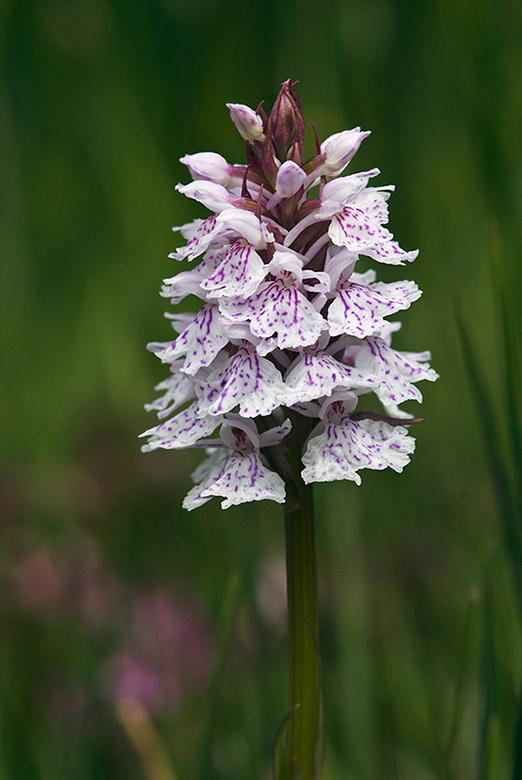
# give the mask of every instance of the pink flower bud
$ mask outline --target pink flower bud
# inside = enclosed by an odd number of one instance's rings
[[[252,109],[245,105],[229,103],[226,104],[230,111],[230,115],[232,120],[242,137],[247,141],[264,141],[263,123],[262,120]]]

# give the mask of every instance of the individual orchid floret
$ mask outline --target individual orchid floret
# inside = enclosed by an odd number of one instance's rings
[[[305,467],[301,475],[305,483],[350,479],[360,484],[361,478],[357,471],[363,468],[379,470],[389,467],[400,473],[410,460],[409,456],[415,448],[415,440],[409,436],[406,428],[402,426],[393,426],[385,422],[368,419],[353,420],[349,413],[354,410],[354,398],[345,401],[342,394],[324,405],[321,414],[324,420],[324,430],[321,434],[310,439],[302,460]]]
[[[360,483],[361,468],[402,470],[415,446],[405,427],[422,421],[400,406],[423,399],[417,382],[438,378],[428,362],[430,353],[398,351],[391,346],[392,335],[401,325],[393,319],[422,295],[414,281],[379,281],[374,267],[379,264],[398,265],[414,260],[418,252],[401,250],[388,226],[388,202],[394,186],[369,186],[379,172],[378,168],[342,175],[368,133],[358,127],[331,135],[321,144],[316,135],[315,156],[303,160],[305,124],[294,83],[285,80],[269,115],[240,104],[228,104],[233,122],[247,143],[245,165],[231,165],[216,152],[202,152],[181,157],[194,181],[176,186],[180,193],[206,206],[210,215],[177,228],[186,243],[169,256],[194,264],[165,280],[160,294],[176,305],[190,296],[201,304],[199,310],[166,314],[175,332],[174,339],[150,344],[148,348],[170,367],[171,376],[156,387],[163,394],[146,408],[156,412],[161,423],[142,434],[150,439],[143,450],[207,447],[211,457],[193,474],[196,483],[183,504],[190,510],[219,495],[225,507],[265,498],[279,502],[285,501],[285,481],[310,482],[348,479]],[[382,406],[383,413],[355,410],[369,394]],[[303,426],[295,424],[290,441],[300,452],[289,454],[285,433],[302,417],[310,418]],[[302,458],[303,471],[294,465]]]
[[[278,445],[290,429],[289,421],[277,428],[271,429],[259,436],[255,424],[250,421],[231,419],[224,423],[221,430],[221,440],[215,446],[226,448],[226,455],[219,451],[211,453],[209,463],[192,474],[195,480],[201,479],[200,483],[190,490],[182,504],[185,509],[191,510],[205,503],[215,496],[224,497],[221,507],[225,509],[233,505],[266,499],[284,503],[285,497],[285,485],[282,477],[267,467],[260,452],[261,447]]]
[[[227,103],[226,105],[230,112],[230,116],[233,122],[243,139],[247,141],[264,141],[263,123],[261,117],[249,107],[243,104]]]
[[[359,148],[363,140],[370,135],[370,131],[361,131],[360,126],[350,130],[342,131],[331,136],[324,141],[320,147],[321,154],[325,155],[324,165],[316,170],[316,175],[322,175],[329,179],[337,176],[344,170]]]
[[[220,368],[211,373],[198,391],[200,414],[226,414],[239,406],[239,412],[242,417],[251,418],[268,415],[281,405],[288,394],[288,388],[283,382],[281,373],[271,361],[258,355],[255,349],[245,344]]]
[[[291,160],[288,160],[282,164],[277,173],[274,196],[272,195],[267,204],[267,209],[272,209],[285,198],[289,198],[296,194],[303,186],[306,179],[306,174],[302,168]]]
[[[195,154],[182,156],[179,161],[188,167],[190,173],[194,180],[207,180],[218,184],[224,187],[228,187],[236,185],[243,179],[245,168],[242,166],[232,166],[219,154],[212,152],[201,152]]]

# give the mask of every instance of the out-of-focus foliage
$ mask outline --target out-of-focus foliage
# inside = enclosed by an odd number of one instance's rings
[[[215,502],[188,516],[179,508],[197,458],[191,453],[139,453],[136,435],[152,424],[142,408],[165,373],[143,345],[170,337],[157,289],[175,270],[166,256],[179,242],[169,229],[202,214],[172,189],[189,175],[177,161],[182,154],[211,149],[238,163],[245,153],[224,104],[271,102],[284,78],[297,79],[305,117],[314,121],[320,137],[357,125],[372,131],[354,161],[357,170],[380,166],[380,184],[395,183],[392,229],[405,248],[421,248],[414,275],[425,295],[403,318],[407,349],[431,348],[440,381],[424,388],[426,424],[417,428],[417,452],[404,474],[366,473],[361,488],[345,483],[318,487],[317,496],[328,779],[510,777],[514,759],[514,733],[522,674],[520,625],[513,583],[454,316],[456,297],[474,344],[476,365],[498,412],[507,371],[488,267],[488,225],[495,222],[504,247],[506,298],[514,341],[520,332],[522,169],[522,5],[490,0],[336,0],[330,2],[203,0],[6,0],[1,11],[0,139],[0,336],[2,347],[2,393],[0,407],[0,778],[244,779],[267,776],[274,733],[286,712],[282,517],[278,508],[264,504],[221,511]]]

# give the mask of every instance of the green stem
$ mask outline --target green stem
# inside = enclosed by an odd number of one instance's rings
[[[294,428],[295,435],[293,452],[296,462],[292,464],[294,476],[292,482],[293,494],[286,505],[285,520],[288,616],[289,673],[290,683],[290,709],[291,715],[289,719],[286,767],[286,777],[293,780],[317,780],[321,777],[323,745],[321,676],[320,671],[319,637],[315,551],[313,498],[312,487],[303,483],[297,470],[304,433]]]

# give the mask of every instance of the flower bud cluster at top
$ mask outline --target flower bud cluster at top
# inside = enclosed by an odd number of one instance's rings
[[[291,470],[286,438],[298,414],[311,419],[311,432],[302,444],[302,478],[306,483],[347,479],[360,483],[360,468],[403,470],[415,445],[405,426],[417,420],[399,407],[404,401],[423,399],[415,383],[422,379],[435,380],[438,375],[429,366],[430,353],[399,352],[391,348],[391,336],[401,325],[384,318],[406,309],[422,294],[413,281],[377,282],[374,269],[355,270],[361,256],[377,263],[400,265],[415,259],[418,252],[401,249],[386,226],[388,216],[387,201],[393,186],[369,186],[379,169],[341,176],[368,133],[356,128],[332,135],[321,144],[316,136],[316,155],[303,162],[305,126],[299,101],[290,81],[284,82],[269,116],[241,104],[228,104],[232,120],[246,143],[246,165],[230,165],[219,153],[203,152],[182,157],[194,181],[176,189],[203,204],[213,213],[207,218],[176,228],[187,242],[170,256],[196,265],[165,280],[161,294],[175,304],[193,294],[204,303],[198,312],[167,314],[178,336],[172,341],[148,345],[170,369],[170,376],[156,387],[164,393],[146,409],[157,411],[161,423],[142,434],[150,438],[143,450],[203,447],[209,456],[193,474],[194,484],[183,504],[190,511],[216,496],[223,497],[222,507],[266,498],[281,503],[285,501],[285,480],[298,478]],[[382,404],[383,413],[356,411],[360,395],[374,393]]]

